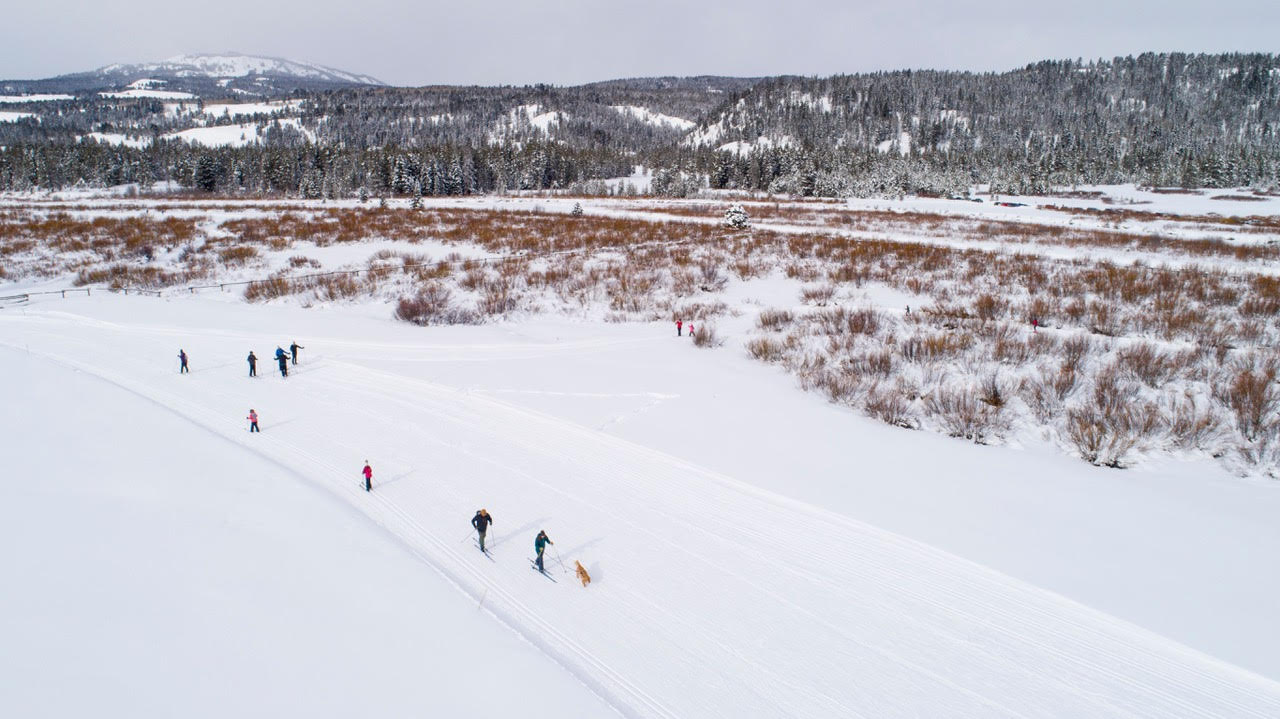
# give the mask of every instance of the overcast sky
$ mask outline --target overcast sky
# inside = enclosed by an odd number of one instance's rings
[[[92,69],[107,64],[157,61],[182,53],[230,51],[284,57],[372,75],[394,85],[549,83],[563,85],[623,77],[709,74],[743,76],[787,74],[817,75],[903,68],[1006,70],[1045,58],[1098,58],[1152,51],[1280,51],[1280,0],[1079,1],[1044,4],[1030,0],[969,3],[952,0],[738,0],[726,2],[567,0],[552,3],[494,0],[464,8],[462,2],[367,0],[216,0],[204,3],[145,0],[86,3],[81,0],[18,0],[0,13],[0,79],[32,79]]]

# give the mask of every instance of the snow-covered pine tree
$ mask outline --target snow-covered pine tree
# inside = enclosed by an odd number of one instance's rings
[[[735,204],[725,211],[724,220],[725,225],[734,229],[748,229],[750,226],[749,218],[747,213],[741,204]]]

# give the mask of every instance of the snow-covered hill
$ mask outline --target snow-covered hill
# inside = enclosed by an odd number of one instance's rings
[[[83,94],[94,93],[108,99],[131,99],[135,98],[178,99],[244,97],[277,97],[301,90],[326,90],[340,87],[385,85],[376,78],[316,64],[280,58],[229,53],[180,55],[158,62],[108,65],[90,71],[37,80],[14,80],[0,84],[0,91],[17,98],[9,101],[31,101],[22,96],[49,97],[66,97],[65,93]]]
[[[132,64],[111,64],[94,71],[103,76],[201,77],[212,78],[236,78],[253,75],[297,78],[331,83],[383,85],[381,81],[371,76],[352,73],[316,64],[280,58],[228,53],[215,54],[187,54],[175,56],[159,62]]]

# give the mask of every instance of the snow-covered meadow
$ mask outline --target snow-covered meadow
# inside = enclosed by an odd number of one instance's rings
[[[19,637],[2,693],[25,715],[66,673],[130,713],[253,714],[264,707],[341,717],[371,691],[386,714],[461,713],[469,695],[545,716],[1275,716],[1280,709],[1276,614],[1279,489],[1265,465],[1236,455],[1237,417],[1226,414],[1201,447],[1176,445],[1172,428],[1131,450],[1124,471],[1085,463],[1053,421],[1037,422],[1027,377],[1085,336],[1077,386],[1061,400],[1064,412],[1092,401],[1097,373],[1135,346],[1194,353],[1195,333],[1139,320],[1124,297],[1113,302],[1113,334],[1101,334],[1054,310],[1034,332],[1017,309],[1034,298],[1005,295],[973,268],[1046,267],[1061,282],[1102,267],[1141,274],[1155,256],[1212,292],[1236,291],[1234,305],[1204,306],[1202,316],[1228,327],[1274,272],[1272,228],[1219,222],[1192,206],[1187,217],[1100,217],[1039,208],[924,200],[841,204],[747,202],[755,227],[731,233],[718,225],[724,203],[537,197],[425,199],[423,210],[309,202],[8,198],[5,215],[0,364],[18,382],[2,441],[18,466],[0,568],[24,590],[5,594],[5,634]],[[1187,397],[1207,401],[1247,354],[1259,374],[1274,355],[1275,317],[1262,315],[1251,338],[1200,351],[1152,382],[1119,376],[1134,405]],[[982,379],[992,364],[1008,400],[985,445],[950,436],[936,393]],[[529,569],[534,533],[547,530],[566,566],[579,559],[596,580],[585,590],[553,564],[554,584]],[[888,349],[888,380],[833,393],[831,367]],[[971,333],[971,345],[935,364],[902,355],[911,337]],[[873,411],[869,398],[914,382],[905,429]],[[495,515],[492,561],[469,545],[467,519],[482,505]],[[270,351],[295,339],[306,348],[288,380],[273,375]],[[944,311],[987,294],[1004,304],[989,318]],[[375,492],[363,493],[356,473],[367,458],[375,468]],[[675,317],[700,325],[701,345],[675,333]],[[248,435],[242,418],[252,406],[263,418],[263,434]],[[1276,217],[1280,202],[1248,202],[1248,215]],[[145,694],[152,671],[172,679],[160,697]],[[1024,224],[1068,228],[1081,235],[1030,235]],[[257,379],[244,376],[250,348],[263,358]],[[178,348],[192,356],[192,374],[177,374]],[[758,355],[764,340],[779,343],[777,361]],[[51,666],[71,652],[78,659],[53,678]],[[27,294],[75,285],[91,293]],[[1213,242],[1258,248],[1222,253]],[[979,356],[999,342],[1008,357]]]

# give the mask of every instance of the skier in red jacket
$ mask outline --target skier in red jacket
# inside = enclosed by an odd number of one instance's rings
[[[372,490],[371,489],[372,470],[367,459],[362,471],[365,481],[365,488],[367,492]]]
[[[682,320],[677,320],[676,323],[678,336],[682,336],[682,328],[683,324]]]

